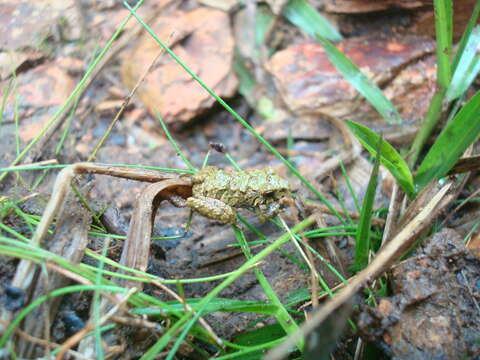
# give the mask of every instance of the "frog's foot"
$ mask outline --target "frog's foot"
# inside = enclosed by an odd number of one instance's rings
[[[219,200],[212,198],[201,196],[194,196],[196,197],[191,197],[186,200],[186,205],[199,213],[204,216],[211,219],[219,221],[223,223],[236,224],[237,220],[235,213],[232,207]]]
[[[168,194],[168,201],[172,204],[177,207],[185,207],[186,205],[186,200],[183,198],[177,195],[172,194]]]

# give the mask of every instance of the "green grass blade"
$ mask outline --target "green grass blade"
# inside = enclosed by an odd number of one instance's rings
[[[437,81],[441,88],[448,88],[451,78],[451,66],[452,42],[452,4],[451,0],[434,0],[435,20],[436,37],[437,45],[436,49],[437,61]]]
[[[360,210],[359,201],[358,203],[358,198],[354,190],[348,174],[343,162],[340,163],[340,168],[342,172],[342,175],[345,180],[346,185],[350,195],[352,197],[355,207],[356,211],[359,212]]]
[[[176,151],[177,155],[179,155],[182,160],[185,164],[191,171],[196,172],[197,170],[190,162],[185,155],[181,150],[169,131],[159,112],[157,112],[156,115],[168,139],[168,140],[172,146]]]
[[[19,96],[18,94],[15,98],[14,109],[14,114],[15,134],[15,140],[16,156],[19,156],[20,152],[20,143],[19,124]]]
[[[101,327],[101,294],[96,288],[93,293],[92,302],[92,315],[94,326],[95,352],[96,358],[101,360],[105,358],[103,347]],[[106,257],[110,242],[107,237],[102,250],[102,257],[98,264],[98,271],[96,275],[95,285],[101,288],[104,272],[105,263],[102,259]]]
[[[409,164],[412,168],[416,163],[426,141],[436,126],[442,114],[442,108],[447,90],[450,86],[452,69],[451,65],[452,43],[452,5],[451,0],[434,0],[435,20],[436,38],[437,44],[436,48],[437,66],[437,89],[430,103],[429,108],[420,129],[417,134],[411,148],[411,154],[408,160]]]
[[[335,27],[331,25],[329,21],[323,16],[306,0],[290,0],[286,6],[283,12],[284,17],[288,19],[293,24],[312,36],[319,35],[331,41],[336,42],[342,40],[342,36]]]
[[[459,60],[446,95],[447,100],[450,101],[457,99],[466,91],[478,74],[480,70],[480,57],[477,52],[480,50],[480,27],[475,27],[468,39],[463,52]]]
[[[267,7],[261,6],[257,7],[255,23],[255,41],[257,46],[261,46],[265,41],[265,37],[267,34],[272,21],[273,21],[274,17]],[[261,54],[257,53],[254,55],[258,56]]]
[[[234,60],[233,67],[239,81],[239,87],[238,91],[248,102],[251,106],[255,106],[254,92],[255,86],[255,81],[252,75],[247,68],[242,60],[239,55],[236,55]]]
[[[377,186],[380,161],[382,154],[382,146],[383,139],[380,137],[377,142],[377,145],[375,149],[376,154],[375,159],[375,163],[370,178],[362,205],[359,222],[356,235],[354,262],[354,267],[355,271],[359,271],[363,269],[368,265],[368,261],[370,249],[370,236],[371,222],[376,191]]]
[[[452,64],[452,72],[456,71],[460,58],[461,58],[469,40],[472,32],[477,22],[480,12],[480,1],[477,1],[474,9],[467,25],[461,39]]]
[[[331,43],[327,40],[317,35],[316,38],[323,47],[327,55],[331,62],[336,68],[355,89],[377,110],[388,123],[401,123],[402,119],[396,108],[391,102],[375,84],[369,80],[365,74],[361,72],[359,68],[347,57]]]
[[[8,99],[11,93],[13,85],[14,85],[14,79],[13,79],[7,83],[3,89],[3,93],[1,102],[0,103],[0,130],[1,130],[4,119],[4,112],[6,105]]]
[[[437,124],[442,114],[442,108],[447,90],[450,86],[452,69],[451,63],[452,45],[452,5],[451,0],[434,0],[435,17],[436,37],[437,45],[436,49],[437,65],[437,89],[430,103],[429,108],[420,129],[417,134],[411,148],[410,155],[408,162],[412,168],[416,163],[426,141]]]
[[[242,300],[223,298],[214,298],[207,306],[204,310],[205,315],[219,311],[226,312],[248,312],[266,315],[274,315],[278,309],[277,306],[262,301]],[[152,316],[164,316],[167,312],[163,309],[154,308],[148,307],[150,308],[139,308],[132,310],[132,312],[139,315]],[[171,309],[177,311],[177,313],[185,313],[185,304],[176,301],[174,302],[169,302]],[[201,299],[186,299],[185,302],[195,311]]]
[[[381,142],[381,155],[380,160],[381,164],[387,168],[397,181],[404,191],[409,196],[413,196],[415,192],[413,176],[406,162],[400,155],[389,143],[382,139]],[[380,136],[366,127],[353,121],[346,121],[347,126],[354,135],[372,155],[376,156],[376,146],[380,140]]]
[[[285,307],[280,300],[263,273],[258,267],[254,267],[253,271],[257,279],[269,301],[272,304],[277,308],[275,315],[276,319],[283,329],[289,335],[295,332],[299,329],[298,325],[290,315]],[[239,243],[245,256],[248,260],[252,260],[252,254],[247,242],[245,235],[237,226],[232,226],[238,243]]]
[[[480,132],[480,92],[479,90],[457,114],[453,119],[443,130],[429,151],[419,168],[415,180],[416,185],[421,188],[428,184],[431,180],[445,176],[464,152],[473,142],[477,137]]]
[[[286,335],[282,328],[277,324],[273,324],[271,325],[267,325],[247,331],[236,336],[232,343],[229,343],[238,348],[245,348],[250,347],[253,345],[260,345],[264,343],[284,337]]]

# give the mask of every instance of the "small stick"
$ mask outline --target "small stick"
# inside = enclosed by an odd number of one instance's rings
[[[98,151],[103,145],[115,125],[123,113],[125,109],[130,102],[131,99],[139,87],[143,82],[152,69],[156,62],[159,57],[166,51],[162,48],[155,58],[152,61],[143,74],[138,80],[133,88],[124,100],[119,110],[109,125],[107,129],[98,143],[91,155],[88,157],[87,162],[90,162],[94,160]]]

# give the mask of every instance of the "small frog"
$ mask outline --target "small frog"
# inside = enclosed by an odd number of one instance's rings
[[[225,223],[236,224],[237,220],[233,208],[246,208],[255,211],[262,222],[276,215],[280,210],[280,200],[290,194],[290,187],[288,182],[280,177],[270,167],[259,170],[242,171],[238,172],[222,170],[214,166],[206,166],[193,176],[192,196],[187,199],[186,205],[207,217]]]

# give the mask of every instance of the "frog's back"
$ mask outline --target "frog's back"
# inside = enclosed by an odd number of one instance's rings
[[[236,203],[231,205],[236,206],[256,207],[263,199],[264,195],[271,192],[289,188],[289,184],[277,175],[275,173],[271,168],[264,168],[264,169],[244,171],[236,173],[232,176],[230,188],[234,199],[236,199]]]
[[[231,172],[225,171],[213,166],[207,166],[199,171],[197,174],[193,176],[194,185],[193,190],[194,195],[204,196],[213,198],[220,199],[225,192],[229,190],[231,182],[233,177]]]
[[[262,201],[264,195],[270,192],[279,190],[284,188],[288,190],[288,183],[275,174],[271,168],[257,170],[239,171],[240,172],[222,170],[212,166],[208,166],[201,170],[194,178],[195,185],[193,190],[195,195],[205,196],[217,199],[231,206],[238,207],[255,207]]]

